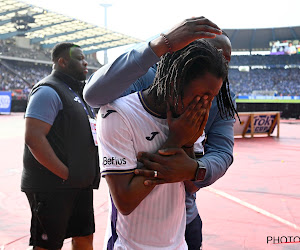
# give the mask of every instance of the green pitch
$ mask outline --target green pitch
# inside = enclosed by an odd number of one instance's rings
[[[300,100],[283,100],[273,99],[275,100],[271,99],[236,99],[236,102],[239,103],[300,103]]]

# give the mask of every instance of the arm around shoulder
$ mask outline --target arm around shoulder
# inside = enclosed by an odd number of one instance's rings
[[[83,93],[84,98],[89,105],[93,107],[99,107],[113,101],[117,98],[137,80],[142,76],[147,73],[148,69],[157,62],[159,61],[159,59],[149,46],[148,44],[143,44],[136,49],[132,49],[132,50],[121,55],[113,62],[105,65],[96,71],[90,78],[86,84],[84,88]]]

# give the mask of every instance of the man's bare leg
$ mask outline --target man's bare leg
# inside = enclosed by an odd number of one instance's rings
[[[90,235],[82,237],[73,237],[72,240],[72,250],[93,250],[93,234]]]

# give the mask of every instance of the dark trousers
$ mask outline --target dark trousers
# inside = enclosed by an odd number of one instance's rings
[[[202,221],[199,215],[199,213],[196,218],[190,223],[187,225],[186,226],[185,235],[185,239],[187,243],[188,247],[189,250],[197,250],[201,249],[202,241]]]

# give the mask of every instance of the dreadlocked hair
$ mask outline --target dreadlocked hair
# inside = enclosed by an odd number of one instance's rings
[[[217,96],[217,105],[222,119],[229,118],[234,118],[236,113],[238,118],[240,123],[241,123],[241,121],[237,111],[235,107],[231,97],[229,84],[228,75],[227,75],[223,82],[223,83],[219,92]]]
[[[241,121],[237,111],[232,101],[232,100],[230,92],[230,86],[228,78],[228,75],[227,75],[220,90],[219,94],[217,97],[217,104],[220,112],[221,118],[225,119],[224,118],[224,117],[228,118],[229,117],[234,118],[235,114],[236,114],[238,118],[240,123],[241,123]],[[229,40],[229,38],[228,34],[224,31],[222,31],[222,34],[226,36]]]
[[[221,51],[218,50],[206,40],[201,39],[196,41],[195,41],[182,49],[173,53],[168,53],[163,56],[162,57],[158,66],[154,81],[149,90],[151,92],[155,92],[158,98],[157,103],[161,103],[166,100],[166,96],[172,98],[175,108],[177,108],[179,98],[183,99],[184,95],[183,90],[185,85],[189,84],[189,82],[196,78],[204,75],[208,72],[218,78],[223,78],[223,86],[228,74],[228,65]],[[224,95],[219,92],[218,96],[220,96],[218,103],[219,110],[226,115],[227,113],[227,105],[224,105],[224,101],[226,102],[230,99],[230,95],[227,99]],[[225,89],[227,89],[225,83]]]

